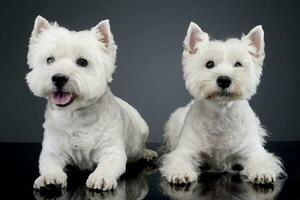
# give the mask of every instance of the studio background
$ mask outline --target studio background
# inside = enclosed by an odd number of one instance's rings
[[[24,77],[29,70],[26,61],[28,40],[33,27],[35,17],[40,14],[50,21],[56,21],[61,25],[74,30],[88,29],[95,25],[101,20],[110,18],[111,28],[118,46],[117,67],[111,87],[115,95],[120,97],[127,101],[137,109],[146,120],[150,128],[150,142],[162,142],[163,127],[170,114],[178,107],[186,104],[190,101],[191,97],[186,90],[182,76],[181,60],[182,44],[190,21],[194,21],[214,38],[223,39],[235,36],[239,37],[258,24],[262,24],[265,32],[266,54],[262,80],[257,93],[252,99],[250,104],[271,134],[270,140],[300,140],[299,112],[300,92],[299,88],[300,78],[300,67],[297,61],[299,57],[299,21],[300,17],[299,6],[296,0],[285,1],[257,0],[245,1],[237,0],[211,1],[189,0],[115,0],[63,1],[59,0],[43,1],[34,0],[24,1],[5,0],[0,3],[1,11],[1,41],[0,45],[1,71],[0,88],[1,92],[0,103],[0,142],[41,142],[43,130],[42,126],[46,101],[33,96],[26,85]]]

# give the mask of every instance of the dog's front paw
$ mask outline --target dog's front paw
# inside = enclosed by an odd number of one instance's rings
[[[251,173],[249,174],[248,178],[250,181],[251,182],[255,184],[269,184],[274,183],[275,179],[276,179],[276,175],[270,171],[261,171],[263,172],[259,172],[255,173],[257,172]]]
[[[281,174],[285,174],[280,160],[279,159],[279,158],[270,153],[266,152],[260,152],[255,155],[256,154],[250,154],[250,156],[244,164],[245,169],[241,172],[242,174],[247,176],[250,182],[254,183],[255,184],[271,184],[275,182],[280,175]]]
[[[198,177],[197,172],[194,171],[186,168],[178,168],[174,167],[174,169],[169,170],[171,171],[166,172],[164,176],[166,177],[167,181],[173,184],[187,184],[192,182],[196,180],[197,180]]]
[[[65,188],[67,185],[67,175],[65,173],[61,172],[62,173],[51,173],[42,175],[35,180],[33,187],[35,189],[40,189],[42,187],[46,187],[48,185],[56,185],[62,188]]]
[[[111,177],[110,175],[94,172],[88,177],[86,184],[87,187],[91,189],[99,190],[104,191],[108,191],[116,189],[117,185],[117,181],[115,177]]]
[[[158,155],[155,151],[148,149],[144,149],[143,154],[143,159],[147,160],[149,163],[149,161],[153,161],[153,160],[157,159]]]
[[[263,165],[256,164],[256,166],[255,163],[253,165],[246,167],[245,171],[242,172],[242,174],[246,175],[251,183],[258,184],[270,184],[275,182],[277,176],[275,171],[271,168],[262,166]]]

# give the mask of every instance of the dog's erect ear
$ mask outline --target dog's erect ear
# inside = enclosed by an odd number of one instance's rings
[[[258,58],[261,57],[263,58],[265,54],[264,47],[265,47],[264,38],[264,33],[263,29],[261,25],[259,25],[255,27],[246,35],[242,36],[242,41],[247,42],[245,43],[254,49],[251,51],[250,52],[253,56]]]
[[[32,37],[36,37],[37,36],[45,30],[49,28],[51,26],[48,21],[44,18],[40,16],[37,16],[35,20],[34,27],[32,33]]]
[[[116,58],[116,53],[117,47],[115,43],[113,38],[113,34],[111,32],[109,20],[108,19],[100,22],[97,25],[90,30],[94,33],[95,33],[98,39],[104,46],[106,50],[107,54],[110,57],[113,64],[114,65]],[[112,75],[114,71],[115,67],[116,66],[106,66],[106,76],[107,82],[111,82],[112,80]]]
[[[91,30],[95,33],[96,33],[99,40],[100,41],[104,44],[106,48],[110,49],[114,47],[115,45],[113,38],[113,34],[111,32],[109,20],[108,19],[100,22],[94,27]]]
[[[196,23],[192,22],[191,22],[188,29],[187,34],[184,41],[184,46],[185,50],[189,52],[190,54],[194,54],[196,53],[198,49],[197,45],[200,43],[207,42],[209,41],[209,37],[207,33],[203,32],[199,26]]]

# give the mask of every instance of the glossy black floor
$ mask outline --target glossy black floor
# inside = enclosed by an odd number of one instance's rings
[[[38,175],[38,158],[41,147],[40,144],[30,144],[0,143],[1,161],[1,187],[0,199],[20,199],[24,200],[31,199],[44,200],[48,199],[89,200],[115,199],[113,200],[128,199],[132,200],[139,199],[151,199],[155,200],[164,199],[170,199],[177,200],[182,199],[225,200],[273,200],[271,199],[286,200],[291,199],[295,200],[300,199],[300,142],[274,142],[267,145],[267,148],[281,157],[284,162],[289,178],[281,180],[272,185],[266,186],[255,186],[246,182],[239,177],[228,174],[217,175],[211,174],[202,175],[198,182],[187,186],[179,187],[172,186],[162,179],[153,164],[141,163],[129,166],[126,174],[122,177],[118,184],[118,188],[113,192],[97,192],[86,189],[84,185],[89,172],[81,172],[74,169],[68,169],[68,188],[65,190],[58,190],[54,188],[50,188],[39,192],[32,189],[33,182]],[[153,148],[157,148],[158,144],[150,144]]]

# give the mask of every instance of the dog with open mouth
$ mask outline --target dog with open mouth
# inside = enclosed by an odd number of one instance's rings
[[[34,188],[39,189],[51,184],[66,188],[67,177],[64,171],[66,165],[74,165],[82,169],[95,169],[88,178],[86,184],[88,188],[106,191],[116,188],[118,178],[126,171],[126,162],[132,162],[142,159],[152,160],[158,155],[145,147],[149,132],[147,124],[136,110],[130,105],[121,99],[114,96],[108,85],[112,80],[112,75],[115,69],[116,52],[117,48],[112,35],[109,21],[105,20],[89,30],[79,31],[71,31],[54,23],[50,23],[42,17],[37,16],[29,43],[28,58],[28,64],[31,70],[26,76],[27,84],[34,95],[47,98],[48,102],[45,114],[44,135],[39,162],[40,175],[34,183]]]
[[[166,124],[164,134],[166,155],[162,156],[160,171],[167,181],[176,184],[185,184],[195,181],[202,170],[200,166],[205,166],[206,170],[213,172],[232,172],[239,173],[247,177],[250,182],[260,184],[267,184],[275,181],[283,171],[282,163],[279,158],[264,148],[266,133],[256,115],[250,106],[248,101],[255,93],[261,77],[263,61],[265,56],[264,45],[264,32],[261,26],[257,26],[248,33],[240,38],[234,38],[223,41],[210,39],[207,33],[203,32],[197,24],[191,22],[184,41],[184,47],[182,61],[185,84],[187,89],[194,99],[187,105],[176,110]]]

